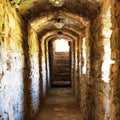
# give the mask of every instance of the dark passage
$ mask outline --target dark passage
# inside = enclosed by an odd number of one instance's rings
[[[72,94],[72,89],[68,87],[69,88],[65,88],[61,87],[63,88],[51,88],[51,89],[47,98],[43,107],[40,112],[36,118],[36,120],[82,120],[81,116],[80,115],[79,107],[77,105],[75,97],[73,93]]]

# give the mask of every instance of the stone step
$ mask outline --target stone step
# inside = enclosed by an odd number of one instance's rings
[[[57,66],[58,69],[62,67],[63,68],[69,68],[70,67],[69,64],[56,64],[54,65],[56,69]]]
[[[70,73],[70,69],[66,69],[62,68],[58,69],[56,68],[54,73]]]
[[[70,64],[70,61],[68,60],[55,60],[55,64],[66,64],[64,63],[69,64]]]
[[[54,86],[71,86],[71,81],[66,80],[68,81],[59,80],[55,81],[57,80],[53,81],[52,81],[51,85]]]
[[[54,76],[70,76],[70,73],[54,73]]]
[[[61,81],[59,80],[65,81],[69,81],[67,80],[71,78],[62,79],[64,78],[62,78],[54,78],[54,81]]]

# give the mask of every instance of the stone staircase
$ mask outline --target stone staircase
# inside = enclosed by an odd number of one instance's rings
[[[71,82],[70,84],[70,78],[71,80],[70,75],[70,61],[69,52],[55,52],[54,61],[54,79],[52,83],[52,85],[63,86],[70,86]]]

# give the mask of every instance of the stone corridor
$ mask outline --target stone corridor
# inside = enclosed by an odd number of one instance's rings
[[[73,120],[120,120],[120,0],[0,0],[0,120],[36,120],[34,118],[46,120],[57,119],[66,120],[68,119]]]
[[[67,87],[68,88],[63,88],[63,87],[61,88],[52,88],[49,92],[49,94],[40,112],[41,113],[37,113],[39,114],[37,115],[35,120],[82,120],[81,116],[80,115],[80,111],[76,101],[75,96],[73,93],[72,89]]]

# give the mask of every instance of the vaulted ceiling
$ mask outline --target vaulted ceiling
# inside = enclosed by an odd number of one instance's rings
[[[86,27],[88,22],[94,19],[99,13],[101,7],[103,3],[103,0],[65,0],[64,4],[60,7],[56,7],[52,5],[49,1],[50,0],[10,0],[11,4],[17,8],[19,12],[29,23],[35,30],[38,33],[45,31],[47,32],[51,30],[56,30],[56,31],[60,29],[68,31],[67,30],[69,29],[68,33],[70,31],[72,31],[78,33],[85,30]],[[56,24],[61,24],[61,21],[64,25],[64,26],[60,28],[56,28]]]

